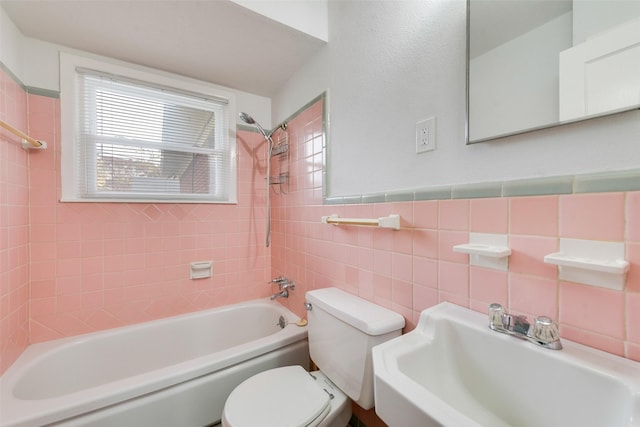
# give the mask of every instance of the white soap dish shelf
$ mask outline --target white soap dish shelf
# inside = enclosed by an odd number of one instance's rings
[[[511,254],[511,250],[509,247],[480,244],[472,243],[456,245],[452,248],[456,252],[489,257],[492,258],[501,258],[509,256]]]
[[[544,257],[544,263],[552,264],[565,267],[569,267],[620,275],[625,274],[629,269],[630,263],[623,259],[617,259],[605,260],[571,256],[561,252],[549,254]]]
[[[508,271],[508,258],[512,252],[509,246],[507,234],[494,234],[470,232],[468,243],[454,245],[452,251],[469,255],[469,265],[493,269],[503,271]]]
[[[616,290],[623,290],[626,282],[626,274],[630,267],[630,263],[625,258],[625,242],[600,241],[568,238],[561,238],[558,252],[549,254],[544,257],[544,262],[558,266],[559,280],[590,285]]]

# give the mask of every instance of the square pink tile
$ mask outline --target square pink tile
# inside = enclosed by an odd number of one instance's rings
[[[401,227],[405,227],[410,228],[414,227],[414,220],[413,216],[414,210],[414,202],[395,202],[391,204],[391,213],[400,215],[401,223]],[[374,210],[375,213],[375,207]]]
[[[385,300],[389,302],[392,300],[392,281],[390,277],[382,276],[375,273],[373,277],[374,291],[374,299],[377,301],[381,300]]]
[[[560,282],[560,322],[577,328],[586,330],[618,339],[623,339],[625,327],[624,312],[624,292],[567,282]]]
[[[31,299],[30,307],[31,309],[31,315],[36,317],[39,316],[52,314],[56,312],[56,299],[52,297],[47,298],[37,298]]]
[[[468,264],[469,255],[462,253],[454,252],[453,247],[459,244],[464,244],[469,242],[469,236],[467,232],[459,231],[452,231],[440,230],[438,233],[438,249],[439,259],[452,262]]]
[[[495,302],[507,307],[508,299],[507,272],[474,266],[470,266],[470,299],[483,302],[487,305]]]
[[[626,236],[628,240],[638,242],[640,242],[640,191],[626,193],[626,222],[627,232]]]
[[[448,230],[469,231],[469,200],[463,199],[458,200],[443,200],[439,201],[439,210],[438,214],[439,222],[439,230]]]
[[[370,301],[374,300],[374,292],[373,273],[370,271],[366,271],[360,270],[359,274],[360,282],[358,289],[358,295],[363,298]]]
[[[57,242],[57,249],[58,257],[62,259],[66,259],[77,258],[81,257],[82,253],[82,247],[81,242],[77,240],[73,240],[67,241],[62,240]]]
[[[391,277],[392,273],[392,253],[387,251],[377,250],[373,250],[373,271],[378,275],[387,277]]]
[[[413,257],[413,282],[416,286],[418,285],[435,289],[438,287],[438,261],[433,259],[417,257]]]
[[[31,294],[30,297],[32,299],[37,298],[54,297],[56,294],[56,284],[55,280],[44,280],[42,281],[32,281],[30,287]]]
[[[625,353],[626,357],[630,359],[635,361],[640,362],[640,345],[636,345],[632,343],[626,343],[625,348]]]
[[[396,231],[390,230],[375,230],[379,232],[373,235],[373,247],[374,249],[390,251],[393,250],[393,233]]]
[[[627,317],[626,322],[627,336],[627,340],[640,345],[640,293],[636,293],[626,292],[626,309]]]
[[[626,248],[626,258],[630,265],[629,271],[627,272],[626,285],[626,290],[629,292],[640,292],[640,242],[636,242],[632,243],[627,243]]]
[[[413,277],[413,259],[411,255],[400,254],[398,253],[393,253],[391,258],[392,266],[392,277],[397,280],[403,281],[411,284]]]
[[[439,276],[438,287],[440,290],[458,297],[468,299],[469,297],[469,269],[468,265],[439,261]],[[468,301],[465,305],[468,305]]]
[[[515,312],[528,314],[534,316],[547,316],[557,321],[558,319],[558,288],[557,281],[540,277],[530,276],[514,273],[509,273],[508,281],[509,293],[509,309]]]
[[[624,240],[625,220],[625,193],[597,193],[566,195],[560,197],[560,236],[570,238],[596,240],[620,241]]]
[[[392,250],[397,253],[401,253],[411,255],[413,251],[413,230],[409,229],[402,229],[397,231],[392,234]]]
[[[508,199],[504,198],[486,198],[470,199],[470,231],[477,232],[487,233],[506,234],[508,230]]]
[[[400,280],[393,279],[392,284],[392,301],[393,303],[409,309],[413,309],[413,288],[411,283]]]
[[[599,334],[586,330],[581,329],[568,325],[560,324],[561,336],[562,337],[575,342],[623,357],[624,357],[624,343],[622,340]]]
[[[438,293],[437,289],[431,287],[427,287],[418,285],[413,285],[413,309],[416,311],[421,311],[425,309],[438,304]]]
[[[413,205],[414,210],[413,215],[413,228],[432,229],[437,229],[438,225],[438,201],[433,200],[431,201],[416,201]]]
[[[359,247],[354,249],[357,253],[358,258],[358,262],[357,264],[359,268],[364,270],[371,271],[373,270],[373,249]]]
[[[462,307],[470,307],[470,302],[468,297],[463,296],[441,290],[438,292],[438,296],[439,302],[449,302],[453,304],[458,305]]]
[[[558,267],[544,262],[544,256],[558,251],[558,239],[553,237],[512,235],[509,239],[509,243],[513,253],[509,256],[509,272],[518,273],[554,279],[558,277]]]
[[[427,230],[417,229],[413,231],[413,254],[417,256],[437,259],[438,255],[438,232],[435,230]]]
[[[558,196],[542,196],[540,197],[514,197],[509,199],[510,211],[510,233],[514,234],[529,235],[558,236],[559,212],[559,200]]]

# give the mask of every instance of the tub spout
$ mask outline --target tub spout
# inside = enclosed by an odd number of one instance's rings
[[[295,283],[291,281],[285,277],[280,277],[271,281],[274,283],[277,283],[281,291],[273,295],[269,298],[272,300],[279,298],[289,298],[289,289],[294,290],[295,288]]]
[[[273,300],[274,300],[277,298],[288,298],[289,296],[289,294],[288,289],[284,289],[284,290],[278,293],[271,295],[270,299]]]

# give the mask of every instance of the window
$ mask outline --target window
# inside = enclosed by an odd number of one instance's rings
[[[233,203],[236,199],[235,188],[235,141],[229,132],[229,116],[235,117],[232,97],[207,84],[140,71],[107,64],[99,64],[90,59],[64,55],[61,59],[61,67],[63,194],[62,201],[201,202]]]

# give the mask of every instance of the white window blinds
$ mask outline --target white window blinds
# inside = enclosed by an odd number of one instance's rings
[[[153,200],[218,201],[229,201],[232,176],[227,100],[176,89],[83,68],[77,68],[77,98],[75,104],[76,193],[79,199]]]

